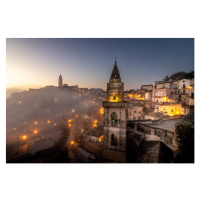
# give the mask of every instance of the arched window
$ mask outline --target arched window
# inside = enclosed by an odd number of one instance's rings
[[[111,122],[112,126],[116,126],[117,124],[117,115],[114,111],[111,115]]]
[[[117,145],[117,135],[116,134],[112,134],[111,137],[111,145]]]
[[[116,79],[117,76],[115,72],[114,76]]]
[[[116,100],[116,94],[114,92],[113,96],[113,100]]]

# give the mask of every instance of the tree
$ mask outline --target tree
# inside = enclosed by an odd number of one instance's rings
[[[169,76],[167,75],[161,80],[166,81],[170,80],[169,79]]]

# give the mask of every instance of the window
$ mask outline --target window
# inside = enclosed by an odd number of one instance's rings
[[[116,79],[117,76],[115,72],[114,76]]]
[[[114,92],[113,96],[113,100],[116,100],[116,94]]]
[[[117,115],[114,111],[111,115],[111,122],[112,126],[116,126],[117,124]]]
[[[136,111],[133,112],[136,113]]]
[[[112,134],[111,137],[111,145],[117,145],[117,135],[116,134]]]
[[[170,111],[173,112],[173,110]]]

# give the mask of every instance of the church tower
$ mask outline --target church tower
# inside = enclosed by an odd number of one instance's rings
[[[104,124],[103,145],[104,145],[103,158],[120,162],[126,162],[126,132],[127,110],[127,102],[124,101],[124,84],[121,80],[120,74],[118,69],[116,60],[115,59],[115,63],[110,79],[108,84],[107,82],[107,97],[106,101],[103,102],[104,112]]]
[[[58,86],[61,87],[63,86],[63,82],[61,74],[60,75],[58,81]]]

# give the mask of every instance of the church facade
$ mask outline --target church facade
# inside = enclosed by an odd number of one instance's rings
[[[107,82],[107,97],[106,101],[103,102],[104,112],[104,126],[103,143],[104,149],[103,154],[103,158],[106,159],[115,161],[120,162],[126,162],[126,137],[127,115],[127,103],[124,99],[124,83],[122,82],[116,60],[115,63],[110,79],[108,84]]]

